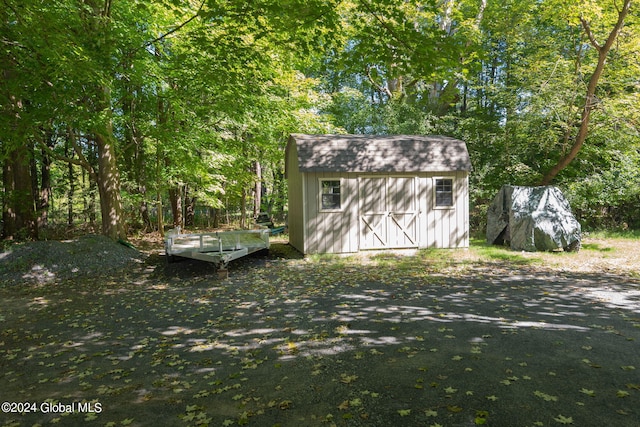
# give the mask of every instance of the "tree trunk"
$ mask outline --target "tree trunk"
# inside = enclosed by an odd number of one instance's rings
[[[211,227],[215,229],[219,228],[220,210],[219,208],[209,208],[209,214],[211,221],[212,219]]]
[[[96,230],[96,194],[98,193],[97,182],[93,174],[87,173],[83,168],[83,187],[87,188],[86,187],[86,180],[88,177],[89,183],[88,192],[86,193],[84,198],[85,216],[85,223],[88,219],[91,229]]]
[[[30,170],[29,153],[26,145],[20,145],[9,153],[5,161],[3,170],[4,190],[4,199],[3,220],[4,224],[3,237],[7,239],[27,238],[34,239],[38,238],[37,222]]]
[[[197,199],[196,197],[190,197],[187,190],[185,190],[185,227],[193,227],[195,224],[195,210]]]
[[[149,206],[146,200],[146,186],[141,186],[141,194],[143,198],[140,204],[140,212],[143,224],[144,229],[142,230],[145,232],[151,231],[153,228],[149,212]]]
[[[122,107],[124,122],[124,142],[125,146],[124,153],[128,181],[136,184],[130,186],[130,192],[139,194],[141,198],[139,206],[139,212],[144,232],[152,229],[148,205],[146,198],[147,189],[146,182],[147,177],[146,170],[146,157],[143,145],[144,141],[144,136],[137,126],[136,117],[136,88],[138,93],[143,92],[140,87],[134,88],[131,84],[125,83],[125,93],[122,99]],[[122,68],[130,68],[130,64],[126,62]]]
[[[157,195],[156,205],[157,215],[157,223],[158,231],[161,237],[164,237],[164,226],[163,207],[162,198],[160,192],[158,192]]]
[[[74,180],[75,180],[73,164],[70,161],[68,164],[68,177],[69,181],[68,196],[67,219],[68,228],[72,228],[74,225],[74,220],[75,218],[73,205],[74,201],[75,193],[75,184]]]
[[[122,206],[120,177],[116,154],[116,140],[113,128],[113,102],[111,91],[117,72],[113,69],[96,67],[95,72],[100,75],[94,78],[93,85],[88,86],[89,94],[87,98],[87,108],[94,114],[94,121],[88,133],[94,138],[97,154],[97,170],[91,171],[96,179],[100,201],[102,234],[114,240],[126,239],[126,224],[124,220]],[[88,39],[95,41],[90,47],[96,50],[90,53],[96,59],[103,59],[102,64],[107,64],[106,59],[110,57],[116,49],[111,26],[114,22],[111,18],[112,0],[83,0],[85,7],[80,9]]]
[[[3,225],[2,236],[7,239],[25,238],[38,239],[38,232],[30,167],[30,154],[25,137],[21,134],[19,124],[24,105],[22,100],[10,93],[3,93],[3,101],[9,101],[0,103],[1,112],[9,121],[11,140],[3,140],[0,147],[4,149],[0,153],[0,158],[4,158],[3,167],[3,188],[4,186],[2,221]],[[1,75],[5,82],[13,79],[16,75],[8,68],[2,70]]]
[[[120,176],[117,162],[115,145],[116,141],[113,130],[110,89],[104,86],[98,89],[102,94],[101,105],[98,109],[97,113],[103,116],[103,120],[94,131],[97,154],[97,160],[98,166],[96,176],[98,191],[100,199],[102,234],[114,240],[126,239],[126,227],[123,215],[121,196]]]
[[[246,228],[247,220],[247,190],[244,185],[242,188],[241,195],[241,209],[240,226],[241,230]]]
[[[156,200],[157,222],[157,226],[160,236],[164,237],[164,218],[163,213],[162,190],[163,186],[161,174],[161,168],[163,161],[163,153],[160,144],[156,144],[156,163],[155,167],[156,181]],[[158,101],[160,107],[161,102],[162,101]]]
[[[261,165],[259,161],[255,161],[254,164],[255,179],[257,180],[255,182],[254,195],[255,193],[254,200],[253,217],[256,218],[261,211],[262,199],[262,169]]]
[[[151,220],[149,214],[149,209],[147,201],[147,187],[146,158],[143,147],[141,145],[141,139],[136,138],[137,143],[136,146],[136,166],[137,174],[136,172],[137,190],[141,196],[140,207],[140,213],[145,231],[151,230],[152,228]]]
[[[540,183],[542,185],[547,185],[551,183],[556,176],[574,160],[580,151],[588,135],[590,117],[592,112],[597,105],[597,100],[595,94],[599,80],[603,72],[608,54],[619,34],[624,24],[624,21],[629,11],[631,0],[624,0],[623,6],[618,12],[618,19],[616,24],[610,33],[604,45],[600,45],[591,30],[590,24],[585,19],[581,19],[583,28],[591,43],[598,52],[598,60],[594,71],[589,80],[585,102],[582,110],[580,126],[571,149],[545,174]]]
[[[173,217],[173,227],[183,227],[182,202],[182,192],[180,186],[176,185],[168,190],[169,194],[170,203]]]
[[[115,139],[112,134],[111,123],[107,123],[107,134],[95,134],[98,154],[98,189],[100,196],[100,202],[102,218],[102,233],[114,240],[122,239],[126,239],[126,229],[122,214],[122,203],[120,193],[120,180],[118,167],[116,159],[115,144]]]
[[[40,230],[47,227],[48,223],[48,216],[52,192],[51,185],[51,158],[47,150],[43,148],[41,150],[40,185],[35,187],[34,194],[39,195],[36,199],[36,205],[38,228]],[[46,130],[43,143],[52,150],[55,144],[53,132],[50,130]],[[31,175],[37,176],[37,168]],[[35,159],[32,160],[35,166]],[[37,179],[35,181],[37,185]]]
[[[14,190],[14,184],[12,166],[7,157],[3,163],[3,194],[2,201],[3,199],[2,212],[2,238],[7,239],[13,239],[16,231],[15,222],[15,213],[12,209],[10,201],[10,196]]]

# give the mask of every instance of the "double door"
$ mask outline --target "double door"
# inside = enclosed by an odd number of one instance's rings
[[[419,209],[417,205],[416,194],[416,177],[403,177],[386,176],[382,177],[359,177],[359,243],[360,249],[374,249],[409,248],[418,247],[419,231],[418,223]]]

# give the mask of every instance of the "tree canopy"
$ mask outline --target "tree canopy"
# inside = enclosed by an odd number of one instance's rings
[[[286,215],[286,193],[283,181],[283,151],[289,133],[443,133],[467,141],[475,168],[471,180],[474,224],[481,224],[487,202],[503,183],[527,185],[550,183],[563,187],[586,226],[640,227],[640,140],[638,136],[640,77],[638,13],[632,0],[577,1],[405,0],[263,0],[251,2],[222,2],[215,0],[121,0],[1,0],[0,155],[3,165],[3,234],[4,238],[43,237],[56,225],[88,225],[117,240],[135,229],[162,231],[165,224],[192,225],[196,211],[215,224],[223,213],[236,214],[243,227],[249,215],[265,210],[274,215]]]

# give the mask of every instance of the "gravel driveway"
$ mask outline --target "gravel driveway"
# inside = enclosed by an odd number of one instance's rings
[[[453,261],[442,267],[442,259],[452,257],[450,251],[349,258],[336,257],[305,259],[289,256],[289,250],[274,244],[271,257],[246,258],[232,263],[228,280],[219,280],[209,264],[190,260],[167,265],[157,251],[143,254],[102,241],[101,255],[117,250],[122,262],[73,276],[73,267],[64,270],[44,264],[36,281],[25,277],[33,266],[25,260],[19,269],[17,251],[0,257],[0,319],[3,325],[0,341],[0,401],[16,403],[0,415],[0,425],[190,426],[475,426],[640,426],[640,287],[633,275],[584,270],[564,271],[511,258]],[[100,256],[88,250],[71,257],[71,261]],[[23,278],[24,282],[9,281],[6,277]]]

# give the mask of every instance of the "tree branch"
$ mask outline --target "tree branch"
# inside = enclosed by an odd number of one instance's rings
[[[145,43],[140,49],[145,49],[150,46],[164,39],[174,33],[180,30],[198,17],[204,6],[207,0],[203,0],[195,14],[191,17],[185,21],[174,28],[154,39]]]
[[[592,45],[599,51],[603,48],[602,47],[595,38],[595,36],[592,31],[589,23],[585,18],[581,17],[580,20],[581,24]]]
[[[11,10],[17,17],[20,16],[16,9],[10,4],[5,0],[3,2],[7,8]]]
[[[575,159],[582,147],[588,135],[590,118],[591,113],[597,103],[595,94],[599,80],[604,70],[607,56],[619,34],[624,24],[625,19],[630,9],[631,0],[624,0],[622,9],[618,10],[618,18],[614,27],[611,31],[604,45],[601,46],[597,43],[588,23],[581,17],[582,24],[590,40],[598,50],[598,60],[594,71],[589,80],[585,101],[582,112],[580,126],[572,147],[569,152],[558,161],[542,178],[541,185],[549,185],[557,175]]]
[[[47,154],[59,161],[73,164],[81,167],[89,171],[90,174],[93,174],[92,169],[84,157],[81,159],[76,159],[56,153],[52,148],[43,141],[39,140],[38,139],[37,143]]]
[[[93,179],[97,182],[97,173],[89,162],[84,155],[81,148],[77,142],[74,131],[68,126],[68,137],[71,144],[74,150],[78,157],[78,161],[76,162],[72,161],[70,162],[79,165],[89,172]]]
[[[412,49],[394,30],[381,18],[379,16],[368,3],[367,1],[362,1],[361,3],[368,12],[379,22],[381,26],[385,28],[394,39],[406,48],[410,50]]]
[[[366,75],[368,79],[373,86],[377,91],[386,95],[390,98],[394,97],[393,96],[392,92],[387,88],[389,87],[384,87],[380,84],[375,81],[371,75],[371,67],[367,65],[366,70]]]
[[[107,18],[111,16],[111,12],[112,0],[105,0],[105,5],[103,11],[102,16]]]

